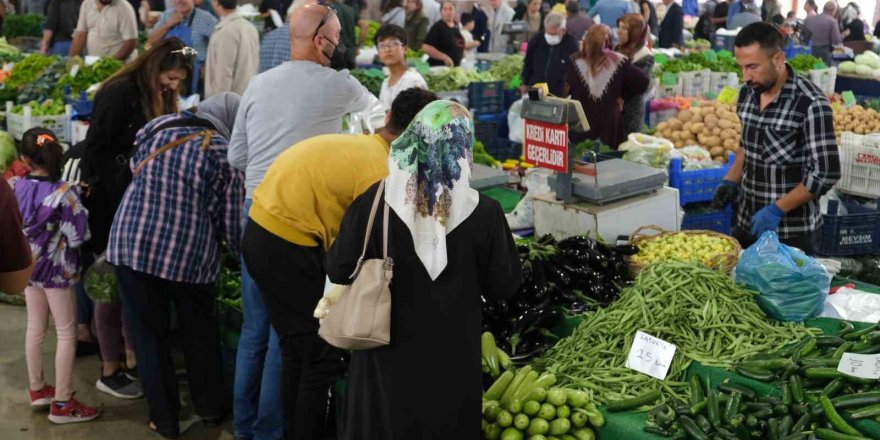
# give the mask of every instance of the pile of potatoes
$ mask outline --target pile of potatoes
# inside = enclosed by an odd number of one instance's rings
[[[729,152],[736,151],[740,145],[741,125],[735,111],[735,105],[722,104],[713,101],[700,104],[700,106],[681,111],[678,116],[658,124],[656,135],[672,141],[676,148],[681,148],[688,145],[699,145],[706,149],[714,159],[725,163]]]
[[[839,141],[841,133],[847,131],[859,134],[868,134],[880,132],[880,113],[872,109],[867,109],[859,105],[849,107],[842,107],[833,114],[835,134]]]

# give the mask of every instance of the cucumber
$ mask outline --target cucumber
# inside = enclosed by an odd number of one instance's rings
[[[842,409],[858,408],[870,405],[880,404],[880,392],[876,391],[872,392],[868,392],[851,394],[845,395],[832,399],[832,402],[835,408]]]
[[[610,403],[605,408],[610,412],[618,412],[630,410],[638,408],[642,406],[648,405],[660,399],[661,395],[661,391],[653,391],[637,397]]]
[[[861,436],[855,435],[851,435],[840,433],[830,429],[822,428],[817,428],[814,432],[816,436],[820,439],[825,440],[869,440],[868,438]]]
[[[493,377],[496,377],[500,375],[500,365],[498,355],[498,351],[494,336],[489,332],[483,332],[481,339],[481,347],[482,357],[486,359],[490,372]]]

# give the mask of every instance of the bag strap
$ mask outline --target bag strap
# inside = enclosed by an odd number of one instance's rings
[[[204,130],[197,132],[183,138],[180,138],[166,144],[152,152],[139,163],[132,172],[132,176],[137,176],[142,169],[151,161],[160,155],[169,150],[202,137],[204,138],[200,149],[202,151],[206,151],[213,135],[213,132],[209,130]]]
[[[370,214],[366,230],[362,252],[358,260],[354,271],[349,278],[354,279],[358,273],[361,267],[366,254],[378,207],[379,204],[382,199],[384,191],[385,182],[384,178],[380,183],[372,205]],[[387,258],[387,239],[384,248]],[[387,211],[386,213],[385,222],[387,228]]]

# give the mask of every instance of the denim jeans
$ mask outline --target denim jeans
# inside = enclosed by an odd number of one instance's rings
[[[281,440],[284,436],[281,394],[281,360],[278,335],[270,325],[266,308],[261,295],[242,260],[242,301],[244,312],[244,319],[237,353],[234,383],[234,417],[233,426],[236,439]],[[252,200],[247,198],[244,207],[243,223],[247,221],[247,216]]]

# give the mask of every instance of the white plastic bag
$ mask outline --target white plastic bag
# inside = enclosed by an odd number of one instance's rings
[[[524,121],[520,114],[525,96],[512,104],[508,112],[507,118],[509,130],[509,141],[516,143],[522,143],[524,130]]]
[[[623,159],[629,161],[645,165],[656,168],[667,169],[674,150],[674,145],[669,141],[665,139],[639,133],[633,133],[628,136],[628,140],[623,143],[619,146],[619,150],[625,152]]]
[[[834,295],[829,295],[824,305],[824,308],[820,316],[853,321],[876,323],[880,318],[880,295],[869,293],[854,289],[842,287]]]
[[[527,192],[511,213],[506,215],[507,220],[509,225],[512,230],[520,230],[530,228],[534,226],[534,197],[553,192],[548,183],[548,177],[553,173],[549,170],[538,168],[531,168],[526,171],[526,175],[523,179],[523,185],[527,187]]]

